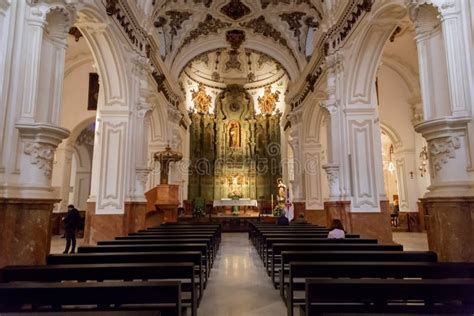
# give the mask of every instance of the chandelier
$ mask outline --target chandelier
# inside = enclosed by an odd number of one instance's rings
[[[419,157],[421,162],[419,167],[418,168],[420,172],[420,176],[423,177],[427,172],[428,156],[427,147],[425,146],[423,146],[422,150],[420,153]]]
[[[389,148],[389,159],[388,168],[387,168],[389,172],[393,174],[395,172],[396,168],[392,160],[392,155],[394,151],[393,144],[391,144]]]

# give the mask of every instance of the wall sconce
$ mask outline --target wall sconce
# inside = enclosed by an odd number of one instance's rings
[[[421,161],[421,163],[418,169],[419,169],[421,177],[423,177],[427,172],[428,156],[427,147],[425,146],[423,146],[422,150],[420,153],[419,157]]]
[[[414,177],[414,173],[412,170],[410,173],[409,171],[410,177],[412,180]]]

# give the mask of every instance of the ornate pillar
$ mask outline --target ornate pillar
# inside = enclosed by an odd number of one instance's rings
[[[473,120],[470,107],[473,101],[471,88],[472,80],[469,69],[473,53],[469,51],[466,30],[470,29],[471,23],[461,11],[469,6],[467,1],[441,1],[439,6],[440,12],[434,7],[426,4],[412,3],[410,7],[412,19],[416,26],[421,86],[423,98],[425,120],[415,126],[415,130],[423,135],[428,144],[431,184],[428,192],[422,202],[425,210],[429,245],[431,249],[437,252],[441,261],[474,261],[474,250],[464,246],[474,243],[474,181],[469,146],[469,136],[472,132],[468,124]]]
[[[0,35],[3,44],[0,53],[1,86],[0,90],[1,128],[0,193],[0,248],[5,250],[0,259],[0,266],[8,264],[42,264],[49,252],[50,234],[50,218],[54,205],[60,200],[51,186],[52,164],[57,146],[65,138],[69,136],[69,131],[58,126],[64,71],[64,61],[67,32],[75,17],[75,7],[59,0],[53,4],[24,1],[11,2],[0,0]],[[10,37],[4,38],[5,11],[9,4],[7,29]],[[6,64],[3,56],[9,58]],[[10,54],[2,55],[6,50]]]

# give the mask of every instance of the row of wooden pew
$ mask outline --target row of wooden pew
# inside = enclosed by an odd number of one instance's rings
[[[183,311],[195,316],[203,295],[221,240],[221,227],[217,224],[165,224],[158,227],[152,228],[112,240],[98,242],[97,246],[80,246],[76,254],[59,254],[49,255],[46,259],[47,264],[40,266],[9,266],[0,270],[0,313],[11,312],[56,312],[79,311],[84,312],[111,311],[138,311],[142,314],[158,312],[162,315],[182,315]]]
[[[298,308],[301,315],[352,314],[447,314],[474,315],[474,263],[438,263],[436,253],[429,251],[404,251],[401,245],[392,244],[382,245],[375,239],[361,238],[357,235],[348,235],[343,239],[327,239],[328,229],[308,224],[302,224],[283,226],[261,223],[252,223],[249,233],[249,237],[261,258],[275,288],[279,288],[280,294],[287,307],[288,315],[293,315]]]

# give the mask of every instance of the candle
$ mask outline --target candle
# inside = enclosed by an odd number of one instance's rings
[[[271,194],[271,210],[273,213],[273,194]]]

